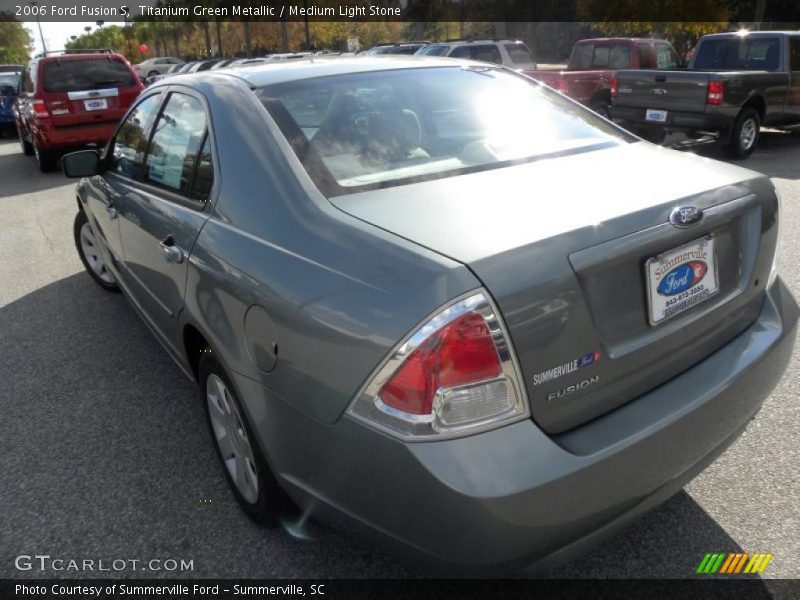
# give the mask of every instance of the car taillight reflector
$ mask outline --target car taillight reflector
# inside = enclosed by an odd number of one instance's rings
[[[478,292],[445,307],[421,325],[392,353],[355,398],[348,411],[352,415],[404,439],[430,439],[434,437],[450,437],[493,427],[499,423],[525,417],[529,412],[518,370],[507,335],[496,310],[483,292]]]
[[[41,119],[50,117],[48,110],[43,100],[38,99],[33,101],[33,106],[36,118]]]
[[[723,101],[724,91],[724,84],[719,81],[710,81],[707,86],[707,104],[714,105],[721,105]]]
[[[619,79],[615,76],[610,79],[610,97],[614,98],[618,97],[619,83]]]
[[[496,378],[501,374],[501,364],[493,341],[485,321],[480,314],[469,312],[455,319],[430,336],[408,356],[401,366],[383,386],[378,395],[383,403],[393,408],[412,414],[428,414],[432,410],[434,397],[440,388],[451,388]]]

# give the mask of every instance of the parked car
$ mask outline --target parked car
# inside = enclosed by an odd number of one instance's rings
[[[552,89],[507,69],[478,62],[441,59],[355,57],[205,72],[155,84],[134,105],[103,152],[88,150],[63,157],[65,174],[82,178],[76,189],[79,209],[74,226],[77,250],[90,276],[106,290],[122,290],[187,376],[197,381],[214,445],[234,495],[251,519],[272,523],[296,504],[306,515],[334,518],[430,564],[460,565],[471,573],[513,568],[593,544],[677,492],[740,435],[790,362],[800,310],[775,269],[780,204],[771,180],[761,174],[646,143]]]
[[[651,72],[620,70],[614,88],[612,114],[624,126],[657,138],[668,132],[684,132],[695,138],[710,134],[716,136],[732,157],[742,159],[748,157],[757,147],[761,127],[800,127],[800,32],[761,31],[746,33],[729,33],[708,35],[700,38],[687,70]]]
[[[142,80],[166,73],[176,66],[184,65],[184,61],[178,58],[170,57],[156,57],[144,61],[133,66],[133,69]]]
[[[165,73],[149,77],[144,80],[144,85],[150,85],[155,82],[168,77],[180,73],[184,68],[189,69],[193,63],[183,63],[176,65],[172,65]]]
[[[14,112],[21,146],[25,155],[35,155],[39,167],[43,172],[54,168],[59,150],[92,144],[105,145],[120,119],[143,88],[142,82],[122,55],[106,51],[37,56],[23,70],[21,91]]]
[[[366,54],[370,55],[393,54],[406,54],[410,55],[415,53],[422,48],[430,44],[430,42],[401,42],[397,43],[385,44],[377,45],[367,51]]]
[[[16,102],[19,90],[20,78],[20,72],[0,72],[0,138],[7,130],[10,131],[14,128],[15,121],[13,109]]]
[[[236,61],[236,59],[234,58],[228,58],[226,59],[222,59],[212,66],[211,69],[213,70],[226,67],[231,65],[232,63]]]
[[[536,70],[536,64],[527,46],[522,41],[509,39],[507,40],[459,40],[426,45],[416,51],[417,55],[446,57],[475,60],[498,64],[514,69]]]
[[[606,118],[610,117],[611,93],[611,81],[618,69],[675,69],[681,65],[680,58],[670,43],[664,40],[645,38],[598,38],[581,40],[574,44],[567,67],[562,70],[524,70],[523,73],[548,85],[589,107]]]
[[[180,73],[190,73],[199,72],[211,69],[213,67],[217,64],[223,60],[221,59],[209,59],[197,61],[193,64],[185,71],[181,70]]]

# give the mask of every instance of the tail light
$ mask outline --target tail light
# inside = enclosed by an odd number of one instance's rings
[[[707,104],[712,105],[721,105],[723,101],[724,91],[725,91],[723,82],[717,81],[710,81],[707,86]]]
[[[555,89],[562,93],[566,93],[568,89],[568,82],[562,74],[555,82]]]
[[[50,117],[47,106],[46,106],[44,101],[40,99],[33,100],[33,106],[36,119],[46,119]]]
[[[524,391],[508,337],[497,312],[482,291],[450,304],[420,326],[398,346],[360,392],[349,409],[350,414],[384,430],[404,438],[429,439],[437,437],[452,437],[490,428],[526,417],[529,413]]]
[[[617,98],[619,89],[619,81],[617,77],[613,76],[610,80],[610,96],[613,98]]]

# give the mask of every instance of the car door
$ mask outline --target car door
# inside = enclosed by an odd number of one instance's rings
[[[151,125],[162,99],[162,94],[154,93],[143,98],[133,107],[117,130],[106,150],[104,173],[88,179],[85,193],[88,213],[94,224],[95,232],[103,242],[102,246],[108,251],[107,260],[118,272],[123,258],[118,216],[123,209],[124,199],[131,191],[131,184],[139,179],[143,166],[144,154]],[[126,273],[119,273],[125,285]]]
[[[201,96],[182,88],[169,92],[152,129],[140,181],[126,196],[120,224],[125,266],[132,279],[130,292],[164,340],[176,350],[181,346],[177,318],[183,306],[188,257],[195,239],[209,215],[208,207],[214,178],[213,143],[206,106]]]

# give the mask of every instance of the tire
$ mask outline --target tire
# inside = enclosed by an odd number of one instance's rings
[[[121,292],[113,275],[106,269],[102,255],[91,226],[84,212],[80,209],[74,220],[73,233],[76,247],[81,260],[86,270],[93,280],[104,289],[111,292]]]
[[[295,507],[288,495],[280,487],[265,459],[246,414],[229,378],[209,347],[202,352],[198,370],[198,379],[202,404],[205,408],[206,418],[210,434],[230,489],[242,509],[254,522],[267,527],[275,526],[282,517],[290,516]]]
[[[155,77],[155,76],[159,75],[159,72],[155,70],[151,70],[147,75],[147,78]]]
[[[32,144],[24,139],[23,135],[21,130],[18,131],[19,141],[24,155],[29,156],[34,155],[34,149]]]
[[[736,118],[726,150],[729,156],[734,159],[740,160],[748,158],[756,148],[760,135],[760,118],[758,112],[752,108],[744,108]]]
[[[604,100],[596,100],[590,104],[590,109],[609,121],[611,119],[610,106],[608,102]]]
[[[56,159],[54,152],[50,150],[41,150],[34,141],[33,148],[33,152],[37,162],[40,172],[49,172],[55,169]]]

